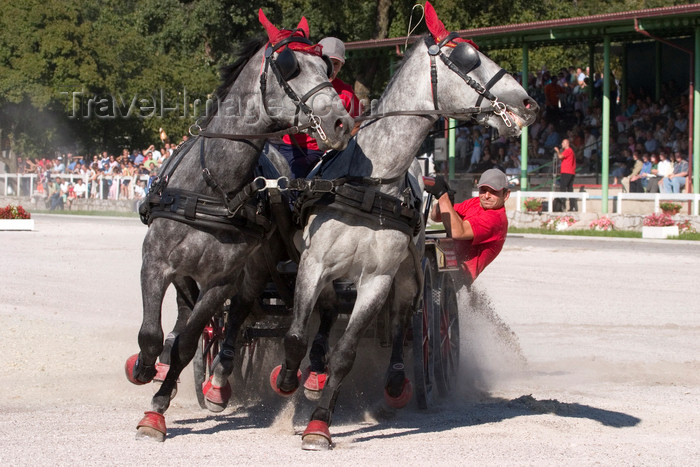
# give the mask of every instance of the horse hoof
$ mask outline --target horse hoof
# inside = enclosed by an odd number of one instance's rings
[[[384,394],[384,398],[386,403],[391,407],[396,409],[400,409],[406,406],[410,401],[413,395],[412,385],[409,379],[405,378],[403,382],[402,387],[401,393],[396,397],[392,397],[388,391],[385,387]]]
[[[311,401],[315,401],[320,400],[321,392],[325,386],[327,378],[327,373],[322,373],[314,372],[307,369],[307,374],[304,383],[304,393],[306,398]]]
[[[222,411],[226,408],[232,392],[230,383],[227,381],[224,386],[216,386],[212,384],[212,376],[206,382],[202,384],[202,392],[204,396],[204,401],[207,409],[214,413],[218,413]]]
[[[137,426],[136,440],[149,440],[161,442],[164,442],[167,430],[166,431],[165,419],[164,415],[153,411],[146,411],[144,416]]]
[[[127,359],[125,365],[125,371],[127,379],[132,383],[136,385],[142,385],[151,381],[141,381],[135,376],[135,372],[138,368],[139,363],[138,360],[138,354],[134,354]]]
[[[277,383],[282,366],[278,365],[271,372],[269,380],[271,388],[278,394],[284,397],[288,397],[292,395],[296,391],[296,387],[290,391],[284,391],[278,387]],[[297,380],[301,378],[301,372],[299,369],[297,372]]]
[[[331,436],[329,430],[328,424],[319,420],[311,420],[308,425],[302,436],[302,450],[322,451],[326,451],[332,448]]]

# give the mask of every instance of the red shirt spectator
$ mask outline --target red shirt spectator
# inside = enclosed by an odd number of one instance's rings
[[[561,153],[560,160],[561,158],[561,174],[576,174],[576,161],[575,154],[572,148],[567,146]],[[561,145],[564,146],[564,144]]]

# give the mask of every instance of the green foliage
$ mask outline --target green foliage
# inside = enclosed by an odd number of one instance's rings
[[[15,151],[28,156],[45,156],[57,151],[91,152],[104,149],[115,151],[122,147],[144,147],[158,140],[158,128],[164,127],[175,143],[196,118],[191,114],[183,118],[186,94],[190,103],[197,98],[205,100],[218,84],[218,68],[234,60],[236,51],[246,40],[264,33],[256,17],[260,7],[277,26],[294,28],[303,14],[307,17],[314,41],[331,34],[347,41],[406,36],[412,12],[414,26],[420,18],[419,9],[413,9],[416,0],[267,0],[257,4],[232,0],[0,0],[0,130]],[[434,5],[447,28],[457,30],[636,9],[685,3],[664,1],[581,0],[574,2],[543,0],[488,1],[433,0]],[[371,99],[380,96],[393,69],[400,59],[393,49],[352,52],[340,78],[364,88]],[[547,48],[531,50],[530,62],[531,72],[545,65],[587,64],[588,48]],[[178,105],[178,110],[145,119],[142,112],[128,112],[131,103],[162,102],[166,108]],[[486,52],[510,71],[519,71],[522,58],[519,50],[497,50]],[[427,32],[422,22],[413,34]]]

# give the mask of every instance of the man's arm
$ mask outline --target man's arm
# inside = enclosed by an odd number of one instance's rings
[[[442,221],[449,236],[454,239],[461,240],[467,240],[475,238],[471,225],[468,221],[462,219],[454,209],[447,192],[439,198],[438,202],[433,209],[431,213],[431,219],[437,222]]]

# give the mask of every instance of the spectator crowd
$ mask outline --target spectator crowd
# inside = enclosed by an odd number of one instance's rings
[[[674,81],[662,84],[660,96],[656,100],[644,88],[627,91],[626,107],[618,94],[618,84],[616,80],[611,86],[611,126],[609,146],[610,184],[621,184],[622,190],[651,191],[673,191],[682,190],[687,177],[688,135],[688,91],[679,89]],[[602,104],[603,78],[601,74],[590,75],[581,68],[568,67],[553,73],[545,69],[528,77],[528,91],[542,109],[539,119],[529,127],[528,148],[528,173],[552,173],[555,157],[554,148],[561,146],[562,140],[568,139],[575,154],[579,173],[601,173]],[[471,173],[481,173],[490,168],[498,168],[512,176],[511,181],[517,184],[521,169],[521,154],[520,139],[498,138],[490,128],[459,126],[457,130],[456,147],[457,169]],[[637,179],[642,167],[636,164],[636,160],[648,161],[648,172],[642,172],[642,182],[628,185],[626,177]],[[660,160],[672,161],[670,169],[664,163],[660,172],[656,166]]]
[[[672,81],[662,84],[660,96],[656,100],[644,89],[628,90],[627,100],[619,99],[617,81],[611,84],[611,116],[613,123],[610,130],[610,182],[614,185],[620,184],[623,191],[678,192],[684,189],[688,175],[688,94]],[[527,173],[552,173],[556,168],[555,149],[567,138],[575,154],[578,173],[600,173],[603,77],[599,73],[592,76],[581,68],[563,68],[554,74],[545,68],[528,76],[528,92],[540,104],[541,112],[537,121],[529,127]],[[123,149],[120,155],[110,154],[106,151],[90,156],[67,154],[35,160],[18,160],[18,173],[33,173],[38,175],[36,191],[55,200],[56,209],[78,197],[106,199],[137,199],[144,196],[159,167],[173,152],[177,145],[168,143],[161,137],[161,145],[139,150]],[[499,137],[489,127],[461,125],[456,129],[456,170],[476,174],[494,167],[504,171],[513,185],[518,185],[521,171],[521,140]]]
[[[54,158],[43,158],[34,160],[18,158],[18,174],[37,174],[35,195],[46,197],[50,201],[50,210],[63,209],[66,205],[70,208],[73,201],[77,198],[106,199],[114,200],[121,199],[139,199],[144,197],[163,162],[172,155],[177,145],[163,142],[158,149],[154,144],[144,149],[129,150],[125,148],[118,156],[105,151],[91,156],[75,155],[68,153],[59,155]],[[184,135],[183,141],[188,138]]]

